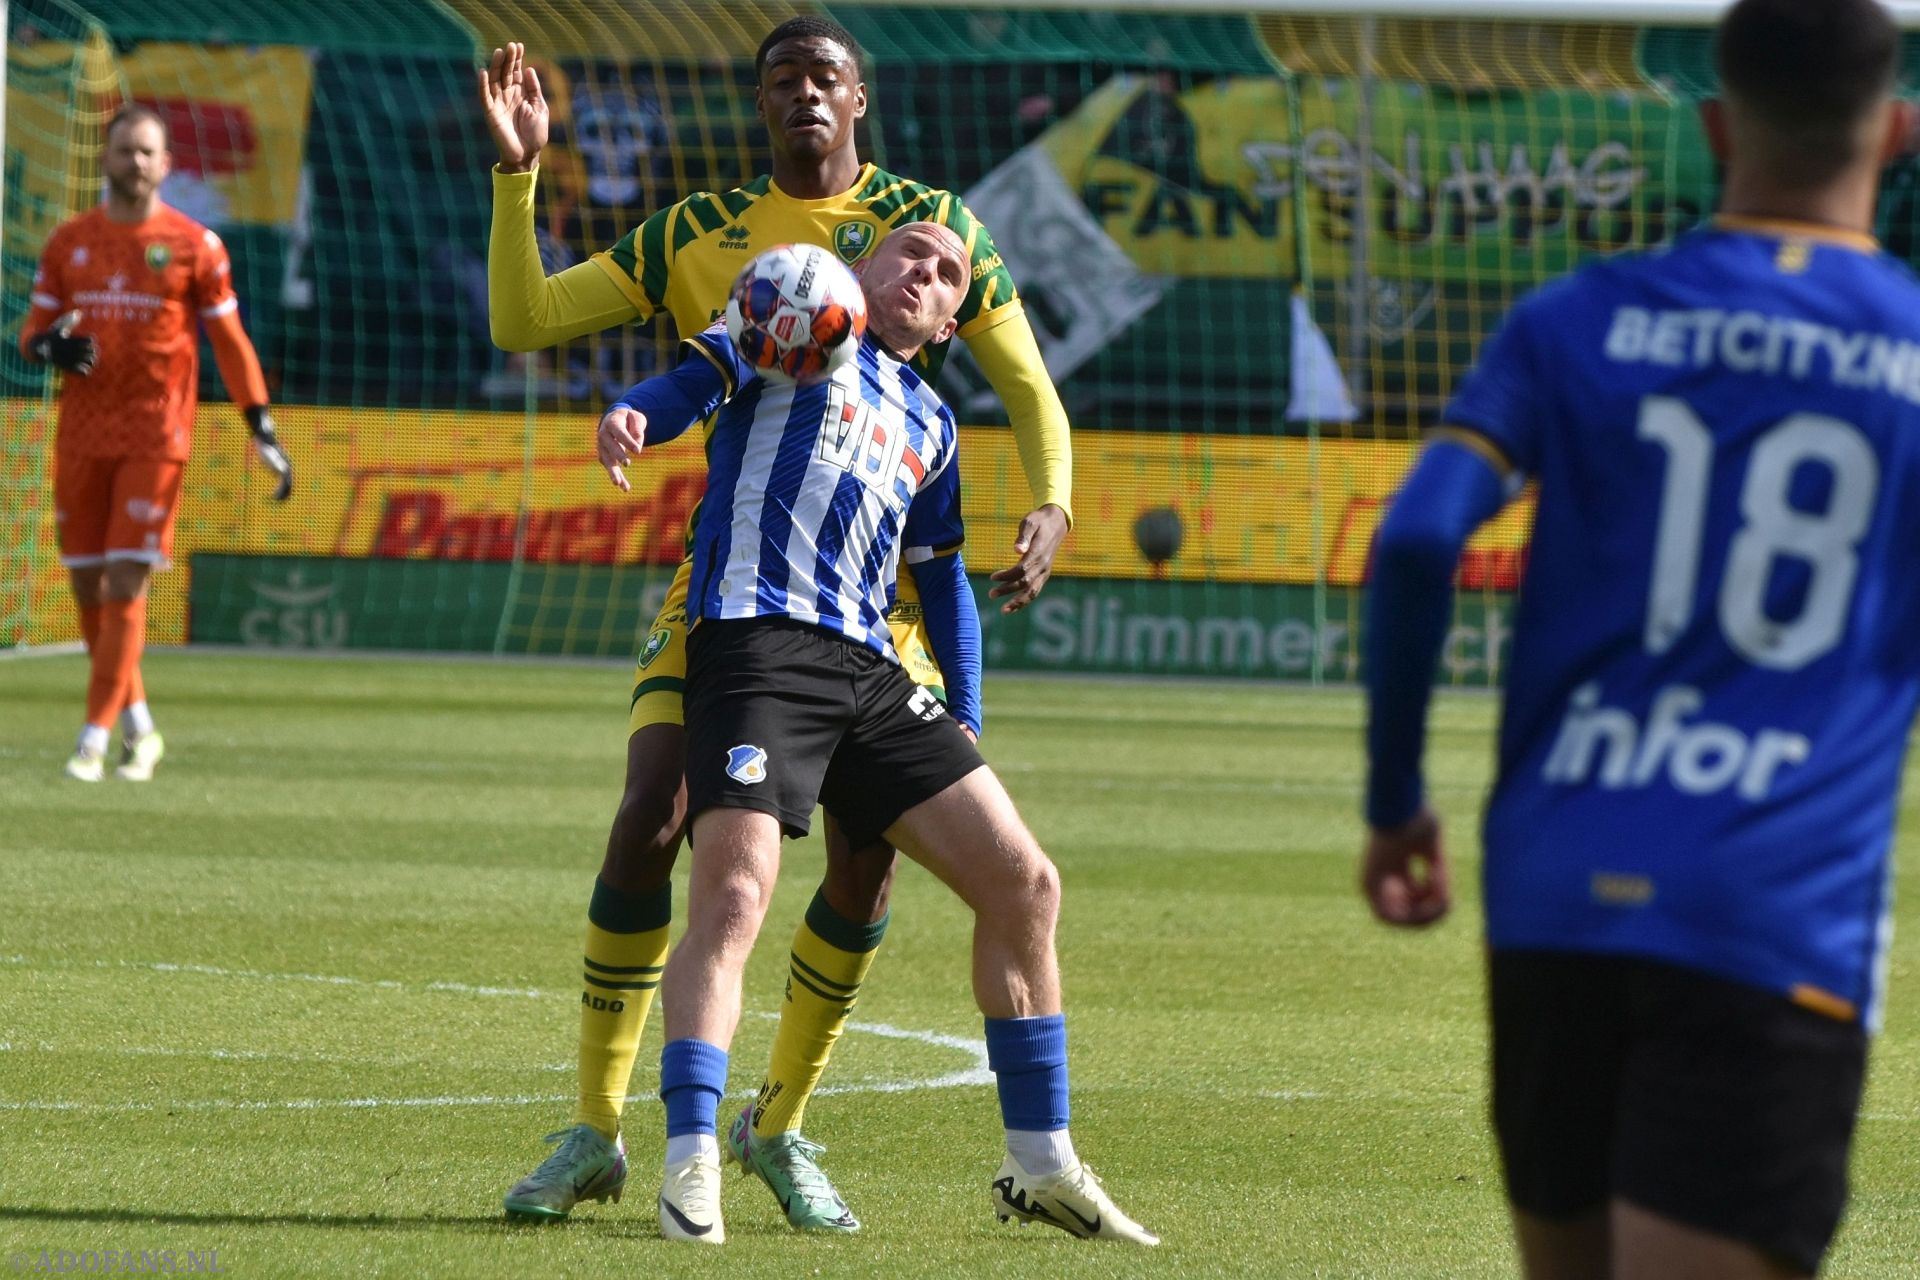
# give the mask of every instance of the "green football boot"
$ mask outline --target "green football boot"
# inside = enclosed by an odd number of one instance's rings
[[[791,1225],[799,1230],[858,1231],[859,1223],[815,1159],[825,1148],[802,1137],[797,1131],[766,1138],[754,1137],[750,1105],[730,1125],[724,1155],[741,1166],[743,1173],[753,1172],[770,1188]]]
[[[564,1219],[579,1201],[621,1200],[628,1169],[623,1145],[618,1137],[610,1141],[589,1125],[581,1124],[547,1135],[546,1140],[561,1145],[531,1173],[514,1185],[503,1200],[508,1217],[538,1220]]]

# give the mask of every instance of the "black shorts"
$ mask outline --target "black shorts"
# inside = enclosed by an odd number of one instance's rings
[[[1757,988],[1639,957],[1503,949],[1492,953],[1493,1110],[1510,1200],[1521,1211],[1552,1221],[1590,1213],[1615,1196],[1682,1224],[1753,1245],[1812,1273],[1834,1236],[1846,1201],[1848,1155],[1863,1086],[1867,1038],[1859,1023],[1839,1021]]]
[[[900,667],[869,648],[813,625],[780,618],[704,621],[689,633],[685,710],[689,823],[708,807],[743,808],[772,814],[790,837],[807,834],[816,800],[826,807],[855,847],[874,841],[904,813],[984,765],[978,751],[932,692],[915,684]]]

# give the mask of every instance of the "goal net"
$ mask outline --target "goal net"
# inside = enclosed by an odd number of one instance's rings
[[[488,338],[485,277],[492,148],[474,101],[473,68],[493,44],[525,40],[554,104],[555,138],[543,161],[536,231],[549,271],[580,261],[685,192],[729,187],[769,168],[767,138],[754,113],[752,55],[765,31],[796,12],[824,12],[850,28],[865,50],[871,109],[859,137],[864,159],[962,195],[1005,256],[1075,428],[1075,525],[1041,601],[1011,618],[984,610],[990,668],[1339,680],[1359,671],[1361,592],[1381,511],[1480,343],[1517,295],[1591,256],[1661,244],[1709,216],[1716,177],[1693,107],[1713,86],[1706,30],[1625,22],[1398,16],[1420,5],[1245,13],[650,0],[443,0],[431,5],[233,0],[13,0],[8,31],[0,458],[0,645],[66,640],[78,633],[53,548],[51,387],[15,346],[34,262],[51,227],[99,199],[99,124],[124,100],[155,105],[171,125],[175,166],[163,196],[222,234],[300,482],[293,501],[277,506],[209,358],[171,572],[158,578],[150,635],[155,641],[601,655],[631,654],[665,589],[705,473],[693,439],[648,454],[631,495],[615,492],[593,461],[592,426],[608,401],[676,358],[669,325],[630,326],[527,357],[498,352]],[[960,415],[969,566],[978,578],[1006,564],[1029,494],[999,401],[962,351],[938,387]],[[1465,559],[1443,677],[1464,684],[1497,681],[1531,514],[1525,497],[1475,540]],[[1890,177],[1880,232],[1893,253],[1914,255],[1916,158],[1903,156]]]

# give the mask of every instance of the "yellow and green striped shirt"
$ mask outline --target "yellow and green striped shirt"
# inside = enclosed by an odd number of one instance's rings
[[[725,193],[696,193],[660,211],[592,260],[614,280],[644,320],[665,310],[684,337],[700,332],[720,314],[735,277],[753,256],[778,244],[800,242],[830,246],[849,266],[867,255],[891,229],[915,221],[935,221],[953,230],[966,245],[972,266],[972,284],[957,316],[961,339],[1008,318],[1020,300],[990,235],[953,193],[905,179],[867,164],[850,190],[826,199],[802,200],[786,194],[766,175]],[[915,364],[930,379],[944,360],[946,344],[924,351]]]

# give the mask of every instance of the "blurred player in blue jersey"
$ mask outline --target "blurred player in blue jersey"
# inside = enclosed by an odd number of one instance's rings
[[[954,418],[909,363],[922,346],[949,338],[971,277],[964,240],[936,222],[897,228],[858,266],[871,320],[856,359],[823,382],[805,386],[764,381],[736,354],[721,323],[694,338],[680,367],[629,394],[644,444],[658,443],[717,412],[708,441],[710,482],[692,537],[686,701],[688,814],[693,852],[687,926],[660,982],[667,1029],[660,1067],[668,1146],[659,1218],[668,1239],[723,1242],[716,1118],[741,1005],[742,973],[776,881],[782,835],[804,835],[817,799],[857,846],[885,837],[943,879],[975,912],[973,977],[1007,1132],[1007,1156],[990,1190],[998,1215],[1047,1223],[1077,1236],[1152,1245],[1158,1240],[1120,1212],[1075,1154],[1068,1130],[1066,1046],[1054,936],[1059,894],[1057,873],[956,720],[902,669],[885,617],[900,561],[917,574],[962,542]]]
[[[1493,1050],[1493,1110],[1523,1263],[1531,1277],[1756,1277],[1812,1274],[1833,1237],[1847,1197],[1847,1160],[1888,946],[1890,845],[1904,750],[1920,689],[1920,284],[1869,239],[1880,169],[1908,133],[1913,108],[1893,100],[1900,33],[1875,0],[1741,0],[1723,20],[1716,47],[1723,97],[1703,110],[1708,136],[1726,171],[1720,218],[1663,252],[1595,263],[1519,302],[1462,386],[1381,529],[1369,611],[1369,758],[1363,886],[1376,915],[1397,926],[1437,921],[1449,906],[1439,823],[1423,802],[1420,766],[1429,687],[1450,612],[1451,573],[1466,538],[1529,477],[1538,483],[1538,514],[1519,609],[1484,838]]]

